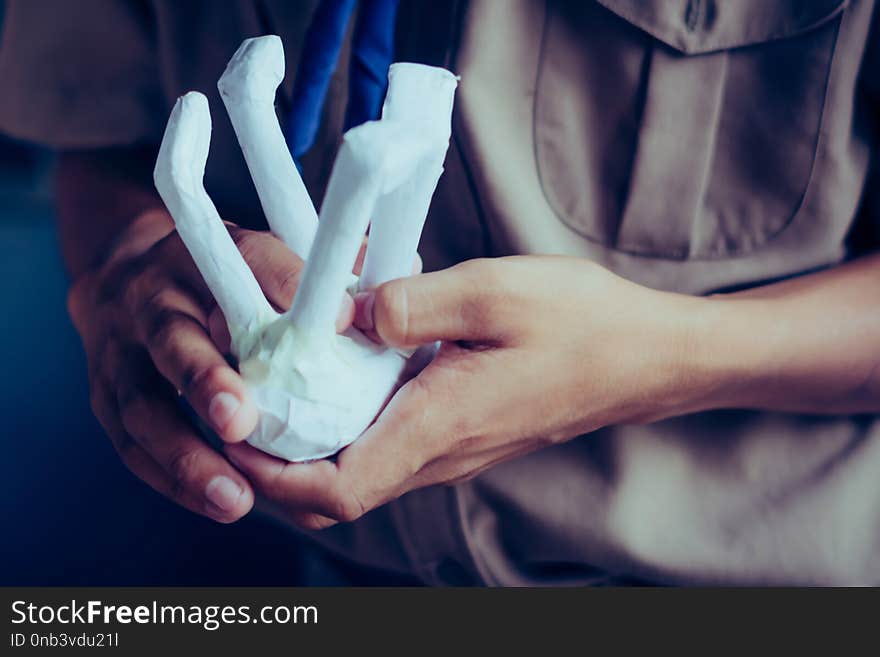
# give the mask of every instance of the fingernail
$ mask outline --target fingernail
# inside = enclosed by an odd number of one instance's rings
[[[230,513],[235,511],[239,501],[243,492],[242,488],[232,480],[225,476],[216,476],[206,485],[205,494],[208,501],[224,513]]]
[[[221,392],[216,394],[210,402],[208,410],[209,418],[216,428],[220,430],[224,429],[229,423],[235,415],[242,404],[237,397],[231,393],[227,392]]]
[[[360,292],[355,297],[355,316],[354,323],[357,328],[364,330],[371,330],[374,328],[373,315],[373,310],[375,299],[374,291]]]

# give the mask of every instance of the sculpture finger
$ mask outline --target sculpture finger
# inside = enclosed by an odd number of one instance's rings
[[[410,275],[418,244],[433,194],[441,175],[451,132],[451,116],[457,77],[445,69],[417,64],[394,64],[389,73],[389,87],[383,110],[383,121],[401,122],[412,134],[420,137],[430,144],[423,158],[414,166],[408,179],[397,187],[378,198],[372,220],[368,247],[358,288],[362,290],[373,288],[393,279]]]
[[[273,233],[301,258],[306,259],[317,229],[317,214],[285,142],[275,110],[276,89],[283,80],[285,67],[283,47],[279,36],[272,35],[245,40],[232,58],[217,84],[243,153],[268,223]]]
[[[154,170],[154,182],[174,221],[181,238],[227,320],[235,347],[236,337],[275,315],[254,277],[234,243],[203,186],[203,179],[210,143],[211,122],[207,99],[202,94],[191,92],[178,99],[170,116]]]
[[[408,138],[397,122],[376,121],[364,124],[347,132],[333,168],[321,212],[318,231],[288,316],[301,337],[325,339],[333,335],[339,303],[351,280],[351,271],[378,198],[406,180],[411,170],[425,154],[423,140]]]

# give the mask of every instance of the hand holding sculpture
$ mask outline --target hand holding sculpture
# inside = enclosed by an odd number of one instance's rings
[[[218,85],[242,148],[271,229],[295,252],[308,248],[307,262],[291,309],[279,314],[269,304],[225,228],[202,184],[210,144],[210,117],[206,97],[192,92],[179,99],[170,117],[154,173],[157,188],[173,217],[178,231],[228,322],[233,351],[260,411],[260,420],[248,442],[268,452],[295,462],[329,456],[356,439],[373,420],[398,386],[410,355],[373,343],[354,328],[339,336],[334,329],[340,299],[352,282],[351,270],[369,223],[373,219],[369,244],[359,285],[363,289],[408,274],[433,190],[440,175],[449,137],[452,100],[457,78],[445,70],[415,65],[394,65],[382,119],[351,130],[345,136],[335,164],[317,227],[313,206],[285,147],[273,110],[274,91],[283,76],[283,53],[277,36],[247,40],[233,58]]]
[[[221,522],[231,522],[249,511],[255,498],[249,481],[205,440],[187,418],[180,397],[226,442],[243,441],[254,429],[259,413],[246,383],[229,364],[208,333],[209,320],[217,306],[166,211],[157,204],[136,216],[114,239],[115,243],[92,267],[77,273],[68,294],[68,309],[84,346],[88,364],[91,407],[123,462],[140,479],[177,504]],[[289,308],[297,275],[304,263],[280,241],[267,232],[247,230],[227,223],[227,229],[273,307]],[[350,325],[354,304],[346,304],[340,314],[339,328]]]
[[[463,482],[491,467],[503,467],[508,481],[534,476],[532,468],[541,468],[540,457],[517,464],[500,465],[524,454],[552,446],[607,425],[649,422],[706,408],[707,398],[702,346],[694,342],[694,336],[706,335],[705,299],[656,291],[632,283],[585,259],[559,256],[521,256],[467,261],[445,270],[390,281],[357,298],[355,324],[383,344],[401,348],[439,339],[443,343],[432,362],[400,388],[374,424],[336,460],[288,464],[243,444],[225,445],[224,452],[260,493],[291,521],[307,529],[320,529],[341,521],[352,521],[374,508],[420,487]],[[573,462],[590,468],[581,451],[571,451]],[[470,490],[492,493],[492,478]]]

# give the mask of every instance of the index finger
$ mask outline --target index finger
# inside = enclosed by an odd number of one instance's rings
[[[291,251],[287,245],[269,233],[243,229],[233,226],[229,226],[232,236],[267,298],[277,309],[284,311],[290,308],[302,275],[305,264],[303,260]],[[354,316],[354,302],[348,294],[344,294],[340,302],[340,313],[336,328],[341,331],[349,327]]]
[[[198,414],[213,427],[220,437],[227,441],[239,441],[245,439],[253,430],[258,420],[259,413],[243,380],[227,363],[209,336],[207,329],[207,317],[197,303],[182,289],[169,282],[157,281],[153,287],[136,296],[133,302],[134,319],[139,335],[159,372],[178,390],[184,395]]]

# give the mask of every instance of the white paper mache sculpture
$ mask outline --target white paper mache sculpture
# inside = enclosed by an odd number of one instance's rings
[[[452,104],[458,78],[444,69],[414,64],[393,64],[381,119],[347,131],[335,162],[319,219],[285,144],[274,108],[275,91],[284,77],[283,47],[277,35],[246,40],[231,60],[218,85],[272,232],[307,262],[290,311],[278,313],[270,305],[228,233],[202,183],[209,150],[211,119],[206,97],[193,91],[178,99],[168,122],[154,173],[155,184],[175,222],[177,230],[226,318],[239,368],[261,411],[258,426],[247,441],[257,448],[292,462],[323,458],[351,443],[369,426],[395,390],[410,358],[418,358],[373,343],[354,328],[339,336],[334,327],[342,296],[354,280],[351,270],[369,223],[370,238],[358,289],[365,289],[410,274],[428,207],[442,170],[450,136]]]

